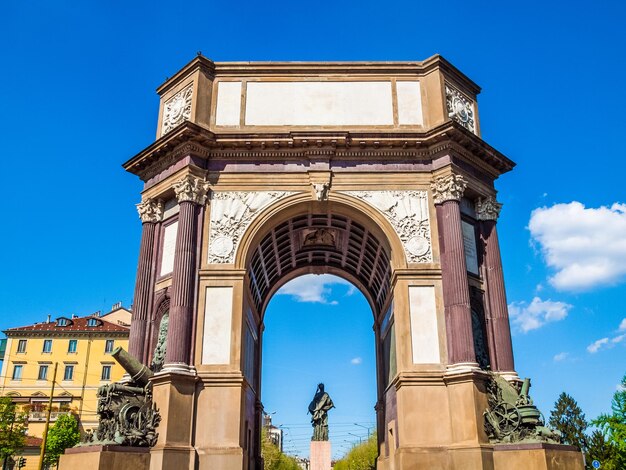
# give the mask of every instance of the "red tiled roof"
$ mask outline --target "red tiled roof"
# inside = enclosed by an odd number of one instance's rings
[[[127,327],[109,322],[101,318],[90,316],[85,317],[73,318],[67,318],[69,324],[66,326],[59,326],[56,321],[37,323],[26,326],[10,328],[4,331],[6,334],[18,332],[52,332],[56,333],[73,332],[129,332],[129,327]],[[87,323],[90,318],[96,318],[100,323],[96,326],[88,326]]]
[[[43,439],[38,437],[32,436],[26,436],[25,441],[25,446],[28,447],[40,447],[43,441]]]

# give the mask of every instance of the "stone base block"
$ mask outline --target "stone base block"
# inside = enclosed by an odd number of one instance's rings
[[[86,446],[66,449],[65,454],[61,455],[57,470],[108,470],[112,469],[121,470],[149,470],[150,464],[150,448],[143,448],[106,445],[102,446]]]
[[[310,452],[310,470],[331,470],[331,445],[330,441],[311,441]]]
[[[531,444],[499,444],[494,446],[494,470],[525,470],[529,469],[538,470],[584,470],[582,453],[576,447],[563,445],[540,443],[535,443]]]

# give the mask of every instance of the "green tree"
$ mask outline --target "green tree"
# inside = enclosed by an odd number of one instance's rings
[[[378,456],[378,446],[376,432],[364,442],[353,447],[345,457],[335,463],[334,470],[372,470],[376,468],[376,459]]]
[[[562,433],[564,443],[578,447],[581,451],[586,451],[587,445],[587,437],[585,433],[588,426],[585,416],[575,400],[567,393],[563,392],[559,396],[551,413],[549,420],[549,425]]]
[[[295,459],[282,453],[278,447],[270,440],[264,428],[262,429],[261,438],[261,451],[264,463],[264,470],[300,470],[300,467]]]
[[[25,434],[27,423],[27,417],[25,413],[20,413],[10,397],[0,397],[0,459],[4,465],[9,458],[15,455],[23,448],[25,441]]]
[[[601,414],[597,419],[593,420],[592,423],[600,428],[604,434],[605,439],[615,448],[615,459],[616,468],[622,469],[626,468],[626,374],[622,379],[619,390],[615,392],[612,401],[612,414]]]
[[[44,459],[46,465],[52,466],[57,464],[60,456],[66,448],[72,447],[79,443],[80,439],[80,433],[78,423],[75,417],[71,414],[61,414],[50,429],[46,441],[46,449]]]
[[[590,438],[588,438],[588,449],[586,458],[587,462],[587,468],[592,469],[591,463],[595,460],[598,460],[601,464],[601,470],[618,470],[616,459],[616,451],[615,447],[611,442],[607,442],[602,432],[596,429],[592,434]]]

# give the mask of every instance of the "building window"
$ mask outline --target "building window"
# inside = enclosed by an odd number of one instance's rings
[[[111,366],[109,365],[103,365],[102,369],[101,380],[104,381],[108,381],[110,380],[111,372]]]
[[[113,351],[114,347],[114,340],[106,340],[105,347],[105,353],[110,353]]]
[[[39,368],[38,376],[38,380],[47,380],[48,366],[49,365],[40,365]]]
[[[68,353],[76,353],[77,349],[77,340],[69,340],[68,349]]]
[[[89,318],[87,321],[87,326],[90,327],[96,327],[100,325],[101,323],[98,319],[94,318]]]
[[[21,365],[14,365],[13,373],[12,376],[12,380],[18,381],[22,379],[22,370],[23,366]]]
[[[48,340],[44,340],[42,353],[51,353],[52,345],[52,340],[46,339]]]
[[[57,320],[57,326],[67,326],[68,324],[68,320],[65,318],[60,318],[58,319]]]
[[[73,380],[74,365],[67,365],[65,366],[64,377],[63,381],[69,381]]]
[[[17,353],[25,353],[26,351],[27,340],[23,339],[18,340]]]

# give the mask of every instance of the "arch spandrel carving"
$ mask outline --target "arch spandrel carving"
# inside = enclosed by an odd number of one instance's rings
[[[380,190],[370,191],[345,191],[346,194],[363,200],[377,209],[383,214],[392,226],[402,243],[407,261],[411,263],[433,263],[433,255],[431,239],[431,232],[427,191],[419,190]]]

